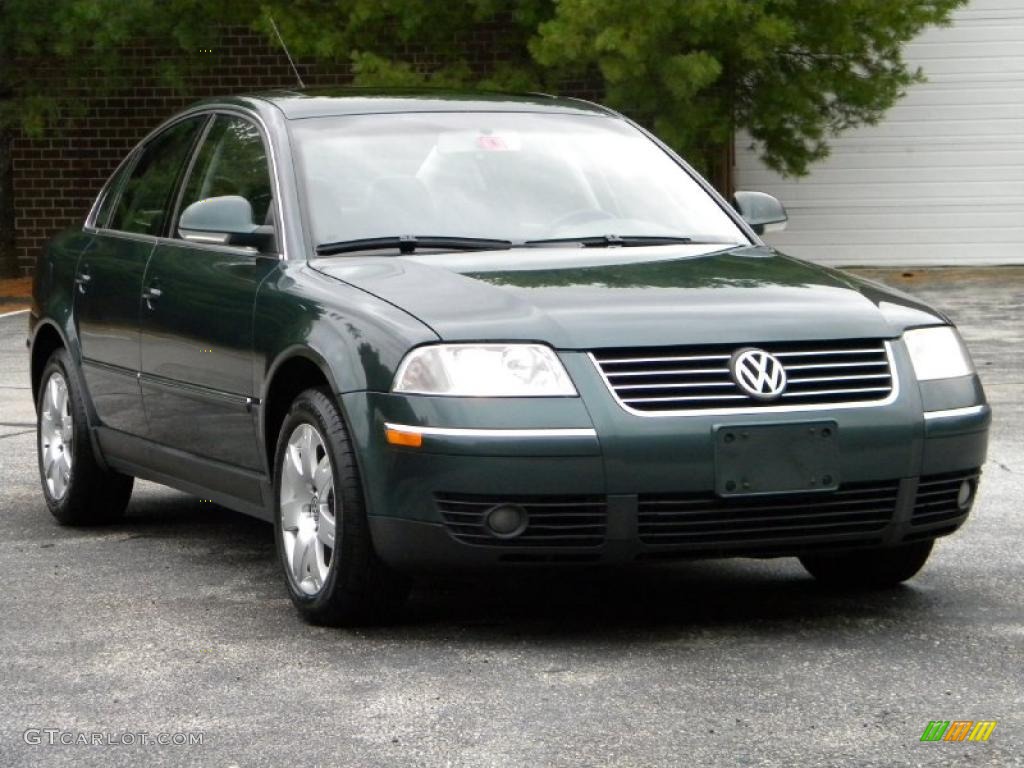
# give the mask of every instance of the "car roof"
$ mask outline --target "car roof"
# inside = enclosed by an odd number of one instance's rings
[[[611,110],[583,100],[557,97],[538,93],[519,94],[483,91],[461,91],[425,88],[415,89],[379,89],[347,87],[330,89],[282,90],[241,95],[230,100],[251,103],[256,101],[274,104],[289,120],[315,117],[385,113],[487,111],[572,113],[594,115],[616,115]]]

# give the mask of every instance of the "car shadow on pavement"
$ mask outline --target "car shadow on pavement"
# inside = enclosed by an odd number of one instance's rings
[[[706,560],[623,568],[524,568],[484,572],[435,574],[418,577],[408,604],[390,625],[359,629],[374,636],[415,637],[458,628],[482,639],[566,636],[580,642],[646,630],[688,630],[760,626],[764,632],[785,634],[865,621],[910,621],[935,608],[937,594],[908,585],[876,592],[836,593],[818,586],[792,558],[769,560]],[[267,582],[258,586],[260,592],[278,590],[285,597],[276,560],[271,525],[192,497],[163,492],[134,499],[126,519],[106,531],[121,536],[175,541],[183,547],[181,558],[210,568],[231,569],[223,576]],[[297,629],[305,626],[295,617]]]
[[[422,585],[415,593],[404,618],[406,629],[448,623],[496,629],[517,627],[528,633],[569,635],[576,638],[649,629],[698,629],[762,626],[762,631],[787,633],[797,629],[814,631],[816,625],[849,622],[907,619],[933,602],[910,585],[876,592],[840,593],[824,589],[802,572],[795,560],[762,561],[733,559],[682,562],[663,566],[589,572],[541,571],[514,575],[488,576],[463,585],[449,583]]]

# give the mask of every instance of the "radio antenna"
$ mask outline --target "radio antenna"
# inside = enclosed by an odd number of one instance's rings
[[[272,16],[268,15],[268,19],[278,39],[299,84],[299,89],[305,89],[305,85],[294,62],[285,42]]]

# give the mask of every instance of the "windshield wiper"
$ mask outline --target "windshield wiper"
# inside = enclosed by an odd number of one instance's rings
[[[468,251],[479,250],[497,250],[511,248],[513,244],[510,240],[464,237],[428,236],[401,235],[395,236],[367,238],[318,244],[315,249],[316,254],[322,256],[372,250],[397,250],[402,254],[410,254],[422,249],[438,249]]]
[[[722,244],[729,245],[738,243],[727,238],[704,237],[664,236],[643,236],[606,234],[606,235],[542,239],[525,241],[524,245],[530,247],[565,244],[577,244],[581,247],[592,248],[619,246],[623,247],[668,245],[679,244]]]
[[[411,254],[417,251],[434,249],[463,251],[502,250],[525,247],[529,248],[562,245],[574,245],[578,247],[592,248],[671,245],[678,244],[708,244],[741,245],[727,238],[701,236],[693,237],[662,235],[647,236],[606,234],[606,235],[540,239],[523,241],[487,238],[407,235],[367,238],[325,243],[316,246],[316,255],[325,256],[375,250],[396,250],[403,254]]]

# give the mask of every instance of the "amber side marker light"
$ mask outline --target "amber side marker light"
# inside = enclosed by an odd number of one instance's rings
[[[422,446],[423,440],[422,434],[394,429],[395,428],[386,428],[386,438],[388,443],[394,445],[407,447],[418,448]]]

